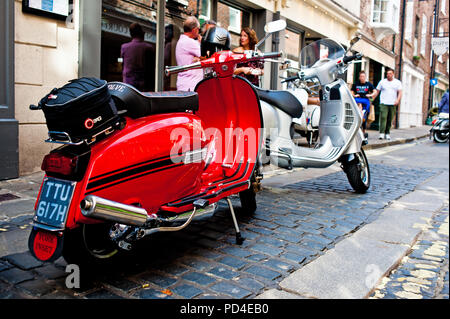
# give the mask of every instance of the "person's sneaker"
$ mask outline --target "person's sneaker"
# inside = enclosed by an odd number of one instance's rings
[[[387,139],[385,140],[391,140],[391,138],[389,134],[386,134],[385,138]]]
[[[385,139],[385,134],[380,134],[379,136],[379,140],[381,140]]]

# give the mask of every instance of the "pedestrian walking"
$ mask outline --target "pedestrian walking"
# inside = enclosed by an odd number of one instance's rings
[[[121,57],[123,60],[123,82],[133,86],[140,91],[154,91],[155,85],[155,76],[154,72],[155,68],[155,46],[144,41],[145,33],[140,25],[134,22],[130,27],[130,33],[132,38],[131,42],[122,45],[121,50]]]
[[[388,69],[386,74],[386,78],[380,81],[376,89],[377,91],[374,96],[374,100],[380,93],[380,134],[379,138],[380,140],[384,139],[389,140],[391,139],[390,135],[390,131],[392,124],[392,122],[396,115],[396,108],[400,103],[402,96],[402,82],[394,78],[395,74],[393,69]]]
[[[176,56],[177,64],[180,66],[191,64],[200,61],[201,53],[201,47],[200,24],[196,17],[188,17],[185,21],[183,26],[184,32],[181,36],[176,46]],[[177,87],[177,91],[194,91],[196,86],[203,78],[203,72],[202,68],[197,70],[192,70],[184,72],[178,74]]]
[[[370,99],[372,99],[375,95],[377,90],[375,88],[372,83],[368,82],[366,78],[366,74],[363,70],[359,74],[359,80],[353,84],[352,89],[352,93],[354,97],[357,104],[361,104],[362,106],[363,121],[362,128],[366,138],[367,138],[366,132],[368,119],[370,112],[371,107],[371,103]]]
[[[449,91],[447,88],[447,91],[443,96],[439,104],[439,107],[438,114],[445,113],[446,113],[448,117],[449,109]]]

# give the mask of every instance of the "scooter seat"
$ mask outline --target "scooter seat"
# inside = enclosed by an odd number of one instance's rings
[[[108,85],[109,90],[115,102],[118,111],[126,111],[126,115],[132,118],[138,118],[156,114],[173,113],[191,111],[197,111],[199,108],[199,103],[198,94],[194,92],[169,91],[165,92],[149,92],[147,93],[141,92],[132,86],[121,82],[110,82]]]
[[[258,88],[256,88],[259,96],[261,100],[266,102],[280,109],[291,116],[293,118],[300,118],[302,114],[303,110],[302,104],[300,102],[294,95],[287,91],[281,91],[265,90]]]

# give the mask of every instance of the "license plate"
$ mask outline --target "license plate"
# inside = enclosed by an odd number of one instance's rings
[[[45,178],[35,215],[34,221],[38,223],[57,228],[63,229],[66,223],[67,215],[73,195],[76,183],[52,178]]]

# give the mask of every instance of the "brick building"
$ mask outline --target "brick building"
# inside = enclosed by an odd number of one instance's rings
[[[449,53],[447,49],[447,53],[441,56],[435,56],[435,77],[438,81],[437,85],[432,88],[431,100],[430,101],[431,107],[437,107],[442,97],[445,92],[449,87]],[[435,32],[436,32],[435,37],[442,37],[448,39],[449,35],[449,5],[448,0],[440,0],[439,5],[438,11],[439,15]]]
[[[431,36],[434,20],[434,7],[438,4],[439,17],[436,36],[448,35],[448,0],[203,0],[167,0],[164,23],[174,28],[170,65],[175,65],[174,50],[184,19],[189,15],[197,15],[202,22],[208,19],[214,19],[231,33],[233,47],[238,45],[240,29],[247,26],[253,27],[260,38],[264,36],[264,24],[280,18],[286,20],[288,28],[277,36],[270,38],[260,49],[264,51],[283,50],[294,66],[299,64],[301,49],[313,41],[324,38],[331,38],[346,47],[355,34],[360,33],[363,39],[353,48],[365,55],[362,62],[349,69],[346,82],[352,83],[361,69],[369,73],[369,80],[376,85],[383,77],[386,67],[395,68],[405,85],[405,94],[398,118],[400,127],[418,126],[425,121],[431,96],[431,105],[436,105],[448,86],[448,52],[435,60],[435,77],[439,81],[430,94],[429,80],[431,76]],[[157,41],[157,0],[61,0],[57,2],[72,4],[74,9],[67,13],[72,18],[70,23],[47,14],[41,15],[22,11],[22,0],[2,0],[0,7],[0,83],[0,136],[1,140],[0,157],[0,179],[14,177],[39,170],[42,158],[53,146],[43,143],[47,134],[43,112],[30,112],[27,105],[35,103],[50,90],[73,78],[85,76],[101,77],[109,81],[121,80],[120,46],[130,40],[129,25],[134,22],[140,23],[146,32],[146,41],[153,43]],[[262,84],[263,88],[282,89],[278,65],[266,63]],[[177,85],[174,75],[166,86],[172,89]],[[401,54],[403,25],[404,29],[403,54]]]
[[[383,78],[387,67],[395,69],[397,78],[401,79],[403,83],[403,98],[398,110],[396,124],[401,128],[423,125],[427,117],[430,104],[430,87],[432,56],[431,47],[431,41],[433,30],[435,4],[441,5],[439,11],[441,19],[448,16],[448,6],[445,6],[445,0],[434,1],[406,0],[361,0],[361,20],[365,22],[361,29],[362,41],[354,47],[365,55],[362,65],[355,65],[353,77],[355,81],[360,70],[365,70],[369,76],[369,80],[375,85]],[[434,104],[448,87],[448,53],[445,53],[436,65],[439,82],[438,86],[433,89],[435,93]],[[442,32],[448,31],[448,23],[441,24]],[[376,113],[378,119],[378,112],[379,98],[374,103],[376,107]],[[378,120],[371,125],[374,129],[378,128]]]

